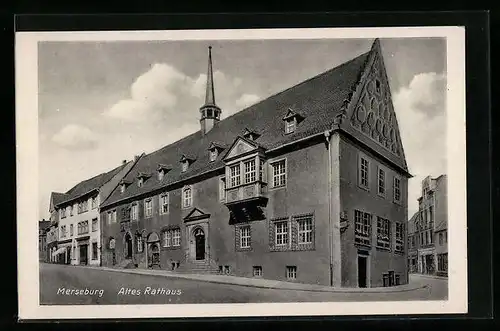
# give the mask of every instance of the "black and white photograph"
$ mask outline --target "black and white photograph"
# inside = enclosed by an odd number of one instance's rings
[[[311,29],[102,32],[37,32],[16,34],[16,82],[17,104],[19,287],[20,312],[27,318],[250,316],[320,314],[339,315],[463,313],[467,312],[465,152],[465,99],[464,30],[459,27]]]

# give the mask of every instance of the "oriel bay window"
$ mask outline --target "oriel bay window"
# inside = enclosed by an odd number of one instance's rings
[[[261,155],[254,155],[245,159],[234,161],[226,166],[226,179],[225,183],[227,193],[224,197],[220,196],[221,200],[225,199],[227,204],[231,204],[242,200],[260,198],[264,198],[265,190],[265,170],[264,165],[265,161],[261,157]]]

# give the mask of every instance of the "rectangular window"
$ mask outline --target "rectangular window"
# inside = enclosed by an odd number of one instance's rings
[[[142,253],[143,252],[144,242],[143,244],[143,239],[141,234],[138,234],[136,238],[137,246],[137,251],[138,253]]]
[[[359,161],[359,185],[364,188],[368,188],[369,184],[369,161],[365,158],[360,156]]]
[[[377,247],[383,248],[386,249],[390,249],[391,245],[390,246],[391,240],[390,221],[386,219],[379,217],[377,217]]]
[[[238,164],[230,167],[230,187],[232,187],[239,186],[241,183],[240,168],[240,164]]]
[[[264,170],[265,162],[261,159],[260,158],[259,165],[260,165],[259,170],[259,179],[260,181],[264,181]],[[267,183],[267,180],[266,181]]]
[[[278,246],[287,246],[289,241],[288,230],[288,222],[284,221],[280,222],[276,222],[275,225],[275,245]]]
[[[296,123],[295,120],[289,120],[287,121],[286,122],[286,132],[287,134],[290,133],[294,132],[296,127]]]
[[[396,237],[395,247],[395,251],[398,252],[404,252],[404,240],[403,242],[404,234],[404,224],[399,222],[398,221],[395,225],[396,229],[396,233],[395,237]]]
[[[286,273],[287,279],[296,279],[297,277],[297,267],[295,266],[287,266],[286,269]]]
[[[434,219],[433,206],[429,206],[429,220],[432,225],[434,223]]]
[[[73,216],[73,206],[69,206],[69,210],[70,216]]]
[[[166,247],[170,247],[172,244],[172,232],[169,230],[165,231],[164,230],[163,237],[164,241],[163,246]]]
[[[191,206],[192,204],[192,189],[189,187],[187,187],[183,189],[183,208],[187,208]]]
[[[92,260],[97,260],[98,258],[98,245],[95,241],[93,244],[92,242]]]
[[[225,177],[221,177],[220,179],[219,177],[219,199],[222,201],[224,201],[226,197],[226,181]]]
[[[64,209],[60,209],[60,218],[62,219],[66,217],[66,212],[65,214],[66,210]]]
[[[308,244],[312,243],[313,239],[313,230],[312,217],[307,217],[309,218],[303,218],[298,220],[298,243],[301,244]]]
[[[286,185],[286,162],[285,160],[281,160],[271,164],[273,172],[273,187],[282,187]]]
[[[385,195],[385,172],[383,169],[379,168],[378,171],[378,194],[383,195]]]
[[[92,206],[92,209],[96,209],[97,207],[97,197],[93,197],[92,200],[92,204],[91,202]]]
[[[116,223],[117,219],[117,213],[116,208],[114,211],[113,209],[111,216],[112,214],[112,223]]]
[[[186,172],[188,168],[188,164],[189,165],[187,161],[186,161],[182,163],[182,172]]]
[[[133,205],[132,203],[131,210],[131,220],[138,220],[138,205],[139,204],[135,203]]]
[[[396,202],[400,202],[401,200],[401,182],[399,178],[395,177],[394,178],[394,183],[393,181],[394,191],[394,201]]]
[[[181,232],[179,228],[172,230],[172,244],[175,248],[176,247],[180,246],[181,240]]]
[[[251,160],[244,162],[244,178],[245,184],[251,183],[255,181],[256,179],[256,166],[255,159]]]
[[[365,245],[371,245],[371,225],[372,215],[368,213],[357,210],[355,210],[355,243]]]
[[[240,248],[250,248],[251,242],[251,237],[250,226],[242,226],[244,227],[240,227]]]
[[[152,217],[152,213],[153,209],[152,204],[152,199],[146,199],[144,202],[144,212],[145,218],[147,218]]]
[[[69,235],[72,236],[73,236],[74,231],[74,227],[72,223],[70,226],[70,231]]]
[[[92,220],[92,232],[96,232],[98,229],[98,222],[97,218],[96,218]]]
[[[160,196],[160,214],[168,214],[169,210],[169,194],[167,193],[165,193]]]
[[[253,276],[256,277],[261,277],[262,275],[262,266],[253,266]]]

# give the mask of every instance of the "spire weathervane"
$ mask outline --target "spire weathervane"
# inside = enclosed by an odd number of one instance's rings
[[[214,84],[213,79],[212,58],[211,53],[212,45],[207,48],[209,49],[208,68],[207,76],[206,93],[205,105],[215,105],[215,101]]]

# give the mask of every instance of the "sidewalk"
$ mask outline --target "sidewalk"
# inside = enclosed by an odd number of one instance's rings
[[[320,292],[349,293],[383,293],[406,292],[427,288],[427,285],[418,285],[412,284],[390,287],[368,288],[335,288],[327,286],[280,281],[264,279],[249,278],[224,275],[202,274],[190,274],[178,273],[166,270],[136,269],[122,269],[103,267],[84,266],[84,268],[134,274],[186,279],[214,283],[236,285],[249,287],[275,289]]]
[[[448,277],[439,276],[435,275],[424,274],[418,273],[410,273],[409,275],[410,277],[414,276],[415,277],[420,277],[433,279],[444,280],[448,280]]]

